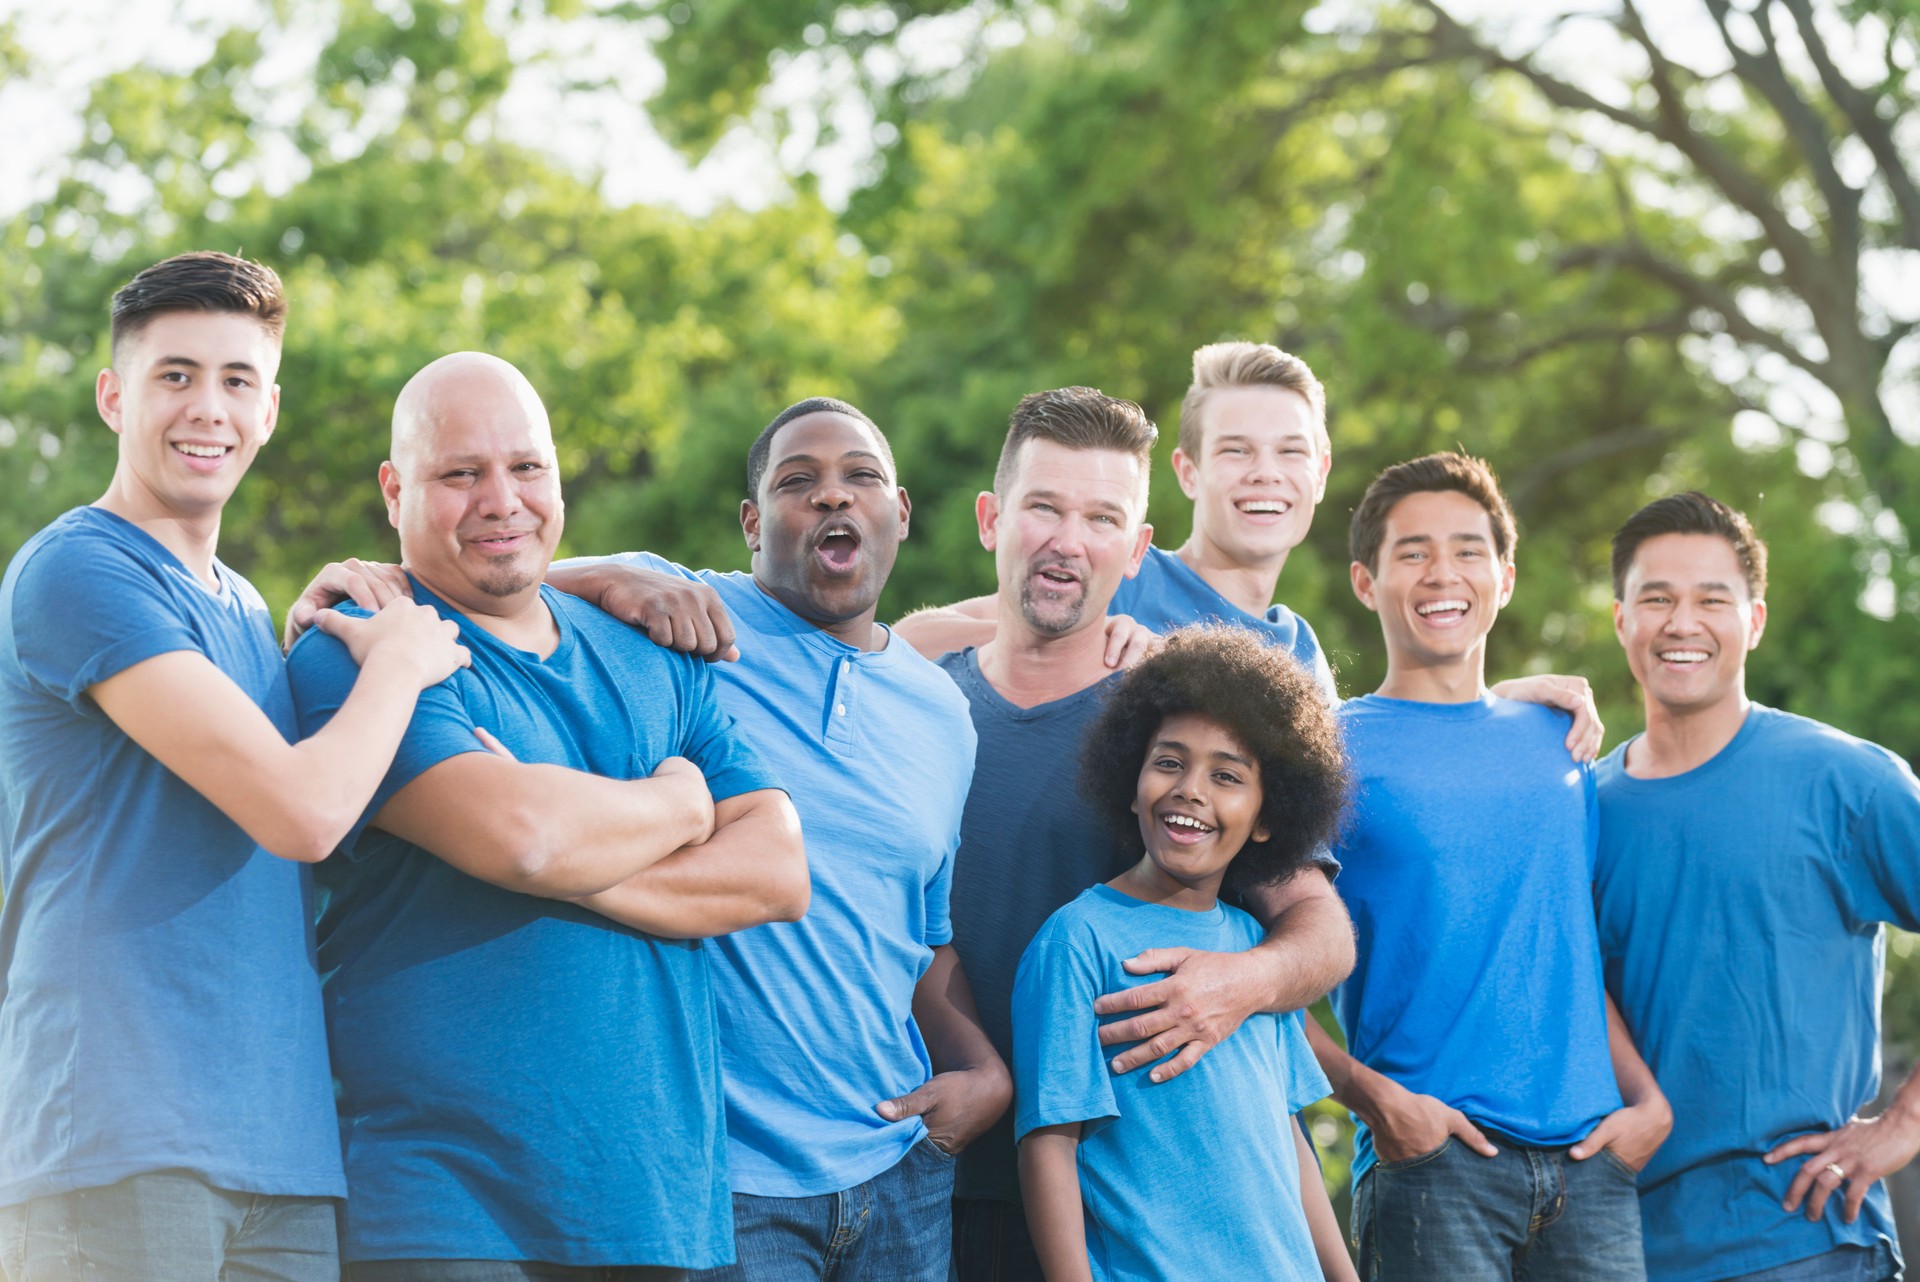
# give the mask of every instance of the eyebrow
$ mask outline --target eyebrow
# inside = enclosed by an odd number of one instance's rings
[[[1125,515],[1127,510],[1126,505],[1102,498],[1087,500],[1087,506],[1099,512]],[[1025,496],[1029,501],[1040,500],[1059,502],[1062,497],[1058,491],[1050,489],[1035,489],[1027,492]]]
[[[160,357],[156,364],[163,366],[182,366],[198,370],[203,368],[200,362],[190,357],[174,355]],[[230,361],[222,365],[222,369],[244,371],[258,374],[257,368],[248,361]]]
[[[1216,446],[1227,443],[1256,444],[1254,438],[1245,434],[1234,433],[1216,436],[1213,443]],[[1314,438],[1309,434],[1296,431],[1287,431],[1279,439],[1282,443],[1298,441],[1312,443]]]
[[[1657,591],[1672,593],[1680,590],[1678,586],[1667,581],[1647,581],[1639,585],[1638,592]],[[1717,581],[1710,581],[1695,585],[1696,590],[1729,593],[1734,591],[1733,584]]]
[[[795,463],[819,463],[818,456],[802,453],[782,457],[775,465],[776,468]],[[843,461],[858,458],[881,462],[881,457],[877,452],[863,449],[855,449],[844,452],[840,457]]]
[[[1448,541],[1488,544],[1487,536],[1474,532],[1465,532],[1446,535]],[[1406,535],[1394,540],[1393,546],[1397,547],[1408,544],[1423,543],[1430,543],[1435,541],[1433,536],[1424,533]]]
[[[1159,739],[1153,743],[1150,750],[1171,749],[1184,753],[1191,753],[1191,749],[1185,744],[1179,741],[1168,739]],[[1225,759],[1239,764],[1250,769],[1254,768],[1255,764],[1252,760],[1235,753],[1223,751],[1217,751],[1210,755],[1215,759]]]

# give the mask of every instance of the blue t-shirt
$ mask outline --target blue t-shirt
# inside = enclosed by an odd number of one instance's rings
[[[1675,1128],[1640,1176],[1641,1208],[1649,1276],[1659,1282],[1721,1279],[1896,1235],[1885,1187],[1875,1185],[1854,1225],[1843,1223],[1835,1200],[1817,1223],[1780,1205],[1804,1157],[1766,1166],[1760,1157],[1774,1145],[1808,1132],[1836,1128],[1874,1101],[1880,1085],[1880,1019],[1885,921],[1920,930],[1920,786],[1906,764],[1885,750],[1813,721],[1754,704],[1737,735],[1713,759],[1678,777],[1639,780],[1626,773],[1624,745],[1598,765],[1601,836],[1596,875],[1600,935],[1609,989],[1674,1109]]]
[[[216,561],[219,591],[208,591],[174,555],[137,526],[99,508],[78,508],[38,533],[15,556],[0,587],[0,1059],[0,1206],[163,1169],[183,1169],[218,1187],[262,1194],[340,1196],[344,1191],[314,957],[309,870],[263,851],[242,829],[119,730],[86,694],[88,688],[149,658],[179,650],[202,654],[237,684],[289,738],[296,723],[268,610],[250,584]]]
[[[949,897],[954,854],[976,746],[964,699],[939,669],[896,638],[874,653],[846,644],[788,610],[744,573],[695,572],[645,553],[624,558],[633,564],[702,581],[717,590],[734,624],[742,658],[712,665],[723,705],[787,784],[801,820],[811,879],[811,906],[801,922],[765,924],[715,940],[714,976],[720,1011],[733,1189],[775,1198],[819,1195],[855,1186],[896,1165],[926,1132],[919,1118],[887,1123],[873,1106],[924,1085],[932,1066],[911,1012],[914,988],[938,946],[950,942]]]
[[[1048,919],[1020,962],[1015,994],[1016,1136],[1050,1125],[1082,1123],[1077,1162],[1093,1276],[1100,1282],[1122,1279],[1167,1282],[1201,1278],[1258,1278],[1268,1282],[1321,1278],[1302,1205],[1292,1114],[1329,1093],[1327,1082],[1308,1046],[1300,1014],[1256,1014],[1193,1068],[1168,1082],[1149,1085],[1145,1073],[1112,1074],[1107,1059],[1125,1048],[1100,1046],[1094,997],[1157,979],[1127,974],[1122,962],[1151,946],[1241,952],[1259,943],[1264,933],[1253,917],[1220,903],[1205,913],[1146,903],[1103,885],[1090,888]]]
[[[975,649],[968,648],[937,660],[967,699],[978,742],[977,760],[963,818],[952,883],[953,933],[985,1031],[1004,1060],[1013,1061],[1013,986],[1019,960],[1038,930],[1054,912],[1093,885],[1112,879],[1135,862],[1079,791],[1080,759],[1085,736],[1120,674],[1058,700],[1023,709],[1002,697],[980,672]],[[958,1160],[956,1197],[1021,1201],[1011,1112],[969,1145]]]
[[[1212,622],[1242,627],[1259,634],[1267,644],[1286,648],[1307,670],[1332,704],[1337,698],[1334,681],[1327,659],[1307,621],[1280,604],[1271,605],[1263,616],[1253,616],[1225,598],[1175,554],[1151,545],[1136,576],[1122,580],[1110,604],[1109,614],[1127,614],[1151,630],[1162,633],[1193,624]]]
[[[503,643],[416,583],[415,597],[458,624],[473,665],[423,693],[393,764],[357,830],[321,868],[320,954],[349,1185],[342,1256],[349,1261],[397,1258],[536,1260],[568,1265],[712,1266],[732,1260],[733,1240],[708,949],[698,941],[657,939],[570,904],[498,888],[370,825],[386,801],[436,763],[481,749],[475,727],[493,732],[519,761],[553,764],[618,779],[645,778],[668,756],[686,756],[701,768],[716,800],[779,785],[720,709],[707,665],[653,644],[593,606],[543,588],[561,638],[546,659]],[[288,664],[304,730],[318,730],[342,705],[357,671],[343,643],[314,630],[295,647]]]
[[[1414,1092],[1439,1098],[1482,1127],[1529,1146],[1573,1144],[1621,1103],[1611,1065],[1591,885],[1596,824],[1592,772],[1572,761],[1564,745],[1569,718],[1559,711],[1490,696],[1454,705],[1366,696],[1346,702],[1339,711],[1354,779],[1354,803],[1336,851],[1343,865],[1338,885],[1357,930],[1357,965],[1331,1001],[1355,1058]],[[1371,1168],[1375,1152],[1363,1123],[1356,1130],[1355,1178]]]

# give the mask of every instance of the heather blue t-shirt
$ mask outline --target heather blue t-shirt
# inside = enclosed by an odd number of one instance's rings
[[[974,760],[975,737],[962,696],[939,669],[896,638],[874,653],[846,644],[793,613],[742,573],[694,572],[644,552],[621,558],[635,565],[702,581],[718,591],[735,627],[741,659],[712,665],[722,704],[787,785],[802,823],[813,892],[809,910],[800,922],[766,924],[715,940],[714,975],[720,1013],[733,1186],[736,1192],[775,1197],[812,1196],[846,1189],[894,1167],[926,1132],[919,1117],[888,1123],[873,1106],[924,1085],[932,1066],[911,1012],[914,987],[931,962],[933,947],[950,942],[949,894],[961,817]]]
[[[308,869],[265,852],[223,813],[120,731],[85,691],[151,657],[180,650],[203,655],[237,684],[290,739],[295,725],[284,668],[265,603],[247,582],[216,561],[219,590],[210,591],[169,551],[140,528],[102,509],[78,507],[35,535],[15,556],[0,587],[0,1053],[0,1206],[160,1170],[182,1169],[217,1187],[261,1194],[340,1196],[344,1191],[314,956]]]
[[[370,824],[390,798],[433,765],[481,749],[474,729],[487,728],[521,761],[558,765],[618,779],[645,778],[668,756],[686,756],[702,769],[715,800],[780,785],[719,708],[706,664],[655,645],[592,605],[543,588],[561,637],[545,660],[495,638],[415,582],[415,597],[458,624],[473,665],[424,692],[392,766],[357,830],[321,869],[320,955],[350,1192],[341,1251],[348,1261],[408,1258],[535,1260],[567,1265],[716,1266],[734,1255],[708,945],[651,937],[574,905],[495,887]],[[288,663],[304,729],[318,730],[342,705],[356,670],[343,644],[315,630],[295,646]]]
[[[1293,1114],[1328,1093],[1328,1084],[1307,1044],[1300,1013],[1254,1015],[1187,1073],[1151,1086],[1144,1073],[1112,1074],[1107,1059],[1125,1048],[1100,1046],[1094,997],[1157,979],[1127,974],[1122,962],[1153,946],[1241,952],[1261,942],[1262,929],[1250,915],[1222,904],[1202,913],[1137,900],[1102,884],[1089,889],[1049,918],[1021,960],[1015,992],[1016,1137],[1048,1125],[1082,1123],[1077,1164],[1092,1271],[1097,1282],[1124,1279],[1260,1278],[1265,1282],[1317,1281],[1321,1274],[1302,1206]]]
[[[983,1028],[1004,1060],[1013,1062],[1013,980],[1022,954],[1048,917],[1091,886],[1118,876],[1137,859],[1115,841],[1110,825],[1084,800],[1079,788],[1080,756],[1087,732],[1120,674],[1058,700],[1023,709],[1003,698],[980,672],[975,649],[943,655],[938,661],[966,698],[978,740],[977,760],[964,813],[952,884],[953,941],[963,960]],[[961,1153],[956,1176],[956,1197],[1021,1201],[1011,1111]]]
[[[1343,867],[1338,886],[1354,921],[1358,955],[1354,972],[1333,994],[1332,1005],[1355,1058],[1412,1091],[1436,1097],[1497,1134],[1532,1147],[1573,1144],[1621,1103],[1611,1065],[1591,885],[1596,830],[1592,771],[1573,762],[1565,748],[1566,713],[1490,695],[1455,705],[1366,696],[1346,702],[1339,711],[1354,780],[1354,803],[1337,851]],[[1370,1132],[1362,1123],[1356,1129],[1356,1179],[1375,1161]]]
[[[1155,632],[1164,633],[1183,626],[1211,622],[1240,626],[1261,635],[1267,644],[1285,648],[1304,666],[1332,704],[1338,698],[1328,661],[1307,621],[1280,604],[1271,605],[1263,616],[1253,616],[1225,598],[1175,554],[1151,545],[1136,576],[1122,580],[1110,604],[1109,614],[1127,614]]]
[[[1855,1224],[1842,1222],[1837,1194],[1817,1223],[1780,1205],[1804,1157],[1766,1166],[1760,1157],[1774,1145],[1809,1132],[1833,1129],[1870,1107],[1879,1090],[1884,921],[1920,930],[1920,786],[1908,766],[1888,751],[1820,723],[1755,704],[1735,737],[1711,761],[1670,779],[1636,779],[1626,773],[1624,745],[1597,766],[1601,823],[1596,891],[1607,984],[1674,1110],[1675,1128],[1639,1177],[1648,1276],[1658,1282],[1703,1282],[1766,1269],[1849,1245],[1869,1246],[1896,1233],[1884,1184],[1873,1187]]]

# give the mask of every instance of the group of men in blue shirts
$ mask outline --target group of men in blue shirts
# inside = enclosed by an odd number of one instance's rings
[[[880,625],[875,609],[911,515],[883,432],[854,406],[821,397],[782,411],[748,448],[747,574],[691,570],[647,554],[552,564],[564,520],[553,437],[537,393],[511,365],[470,352],[433,362],[399,396],[381,485],[405,570],[331,566],[293,611],[308,631],[282,663],[263,601],[215,556],[221,508],[276,423],[283,300],[270,269],[198,253],[150,267],[114,298],[113,358],[97,400],[121,447],[108,493],[36,534],[7,568],[0,609],[0,1278],[442,1278],[946,1278],[1040,1277],[1022,1213],[1009,1072],[1015,964],[1046,916],[1126,863],[1075,791],[1078,745],[1117,673],[1166,629],[1203,620],[1247,629],[1294,655],[1334,698],[1331,669],[1306,621],[1271,601],[1288,555],[1306,536],[1331,463],[1323,389],[1298,359],[1250,342],[1201,348],[1173,462],[1195,523],[1177,551],[1156,548],[1144,512],[1155,430],[1138,407],[1084,387],[1034,394],[1018,405],[978,523],[997,570],[996,594]],[[1354,1237],[1369,1278],[1879,1280],[1900,1267],[1882,1178],[1920,1150],[1920,1086],[1875,1119],[1881,922],[1920,925],[1920,786],[1888,752],[1745,699],[1743,661],[1764,630],[1765,549],[1740,514],[1698,494],[1651,503],[1615,538],[1615,626],[1646,701],[1647,731],[1590,768],[1592,742],[1581,683],[1546,677],[1485,688],[1485,637],[1515,584],[1513,519],[1483,463],[1441,454],[1383,472],[1353,519],[1354,590],[1381,617],[1388,680],[1340,710],[1357,785],[1347,829],[1314,869],[1246,896],[1267,937],[1243,952],[1150,946],[1127,966],[1141,981],[1096,1002],[1113,1071],[1158,1084],[1192,1071],[1248,1017],[1333,997],[1345,1044],[1309,1028],[1334,1093],[1359,1118]]]

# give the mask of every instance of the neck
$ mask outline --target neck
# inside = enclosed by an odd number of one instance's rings
[[[558,646],[560,634],[557,622],[542,596],[537,582],[527,589],[504,597],[495,597],[470,591],[456,592],[443,588],[411,568],[402,566],[427,589],[457,610],[476,626],[513,648],[533,653],[543,659],[550,656]]]
[[[1209,911],[1216,906],[1219,887],[1223,881],[1224,870],[1192,883],[1184,882],[1171,876],[1154,863],[1150,855],[1144,855],[1139,863],[1107,883],[1109,887],[1138,900],[1196,912]]]
[[[979,648],[975,655],[982,674],[997,693],[1018,707],[1027,708],[1071,696],[1105,679],[1112,671],[1105,663],[1106,630],[1103,615],[1063,635],[1042,635],[1029,626],[1017,607],[1001,602],[995,639]]]
[[[220,526],[220,509],[204,514],[182,514],[161,510],[157,504],[139,502],[117,475],[106,494],[92,505],[118,516],[141,529],[174,554],[201,583],[216,589],[219,583],[213,571]]]
[[[1196,526],[1188,540],[1174,553],[1205,582],[1225,599],[1247,613],[1256,616],[1264,616],[1274,597],[1289,552],[1283,550],[1271,557],[1250,563],[1234,559],[1210,539]]]
[[[1723,750],[1741,730],[1752,704],[1742,688],[1731,697],[1701,708],[1672,709],[1651,698],[1645,699],[1646,732],[1629,746],[1626,761],[1627,772],[1634,777],[1659,778],[1684,773],[1705,764]]]
[[[790,599],[769,587],[758,575],[758,557],[756,553],[754,583],[758,589],[818,630],[859,650],[873,652],[886,649],[891,633],[877,623],[877,602],[858,614],[842,619],[820,619],[807,614],[804,602]]]
[[[1387,675],[1376,692],[1383,697],[1431,703],[1454,704],[1471,702],[1481,697],[1484,691],[1484,640],[1468,654],[1442,663],[1427,664],[1390,654]]]

